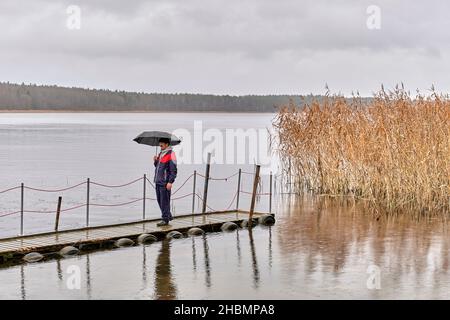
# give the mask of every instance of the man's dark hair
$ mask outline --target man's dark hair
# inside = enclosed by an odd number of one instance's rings
[[[168,138],[160,138],[159,141],[161,143],[165,143],[170,144],[170,139]]]

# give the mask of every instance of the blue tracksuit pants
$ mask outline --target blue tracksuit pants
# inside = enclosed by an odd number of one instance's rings
[[[157,201],[161,210],[162,218],[165,222],[168,222],[173,219],[170,211],[170,203],[171,191],[166,189],[165,185],[161,185],[157,184],[155,187],[156,191]]]

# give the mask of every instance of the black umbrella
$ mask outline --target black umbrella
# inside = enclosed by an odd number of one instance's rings
[[[143,144],[153,146],[159,146],[159,141],[162,137],[163,138],[169,139],[170,143],[169,143],[172,147],[181,143],[180,139],[174,135],[166,132],[158,131],[147,131],[142,133],[134,139],[132,140],[140,144]]]

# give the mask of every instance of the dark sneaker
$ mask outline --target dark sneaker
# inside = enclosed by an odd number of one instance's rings
[[[165,221],[161,221],[155,225],[159,226],[158,227],[166,226],[170,224],[169,223]]]

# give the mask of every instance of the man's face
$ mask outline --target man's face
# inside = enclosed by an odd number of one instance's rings
[[[161,149],[161,150],[165,150],[169,145],[169,144],[164,142],[160,142],[159,145]]]

